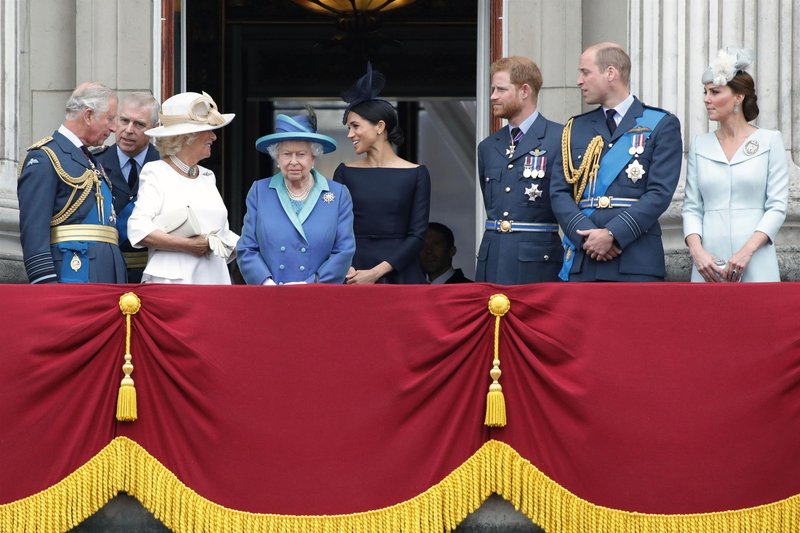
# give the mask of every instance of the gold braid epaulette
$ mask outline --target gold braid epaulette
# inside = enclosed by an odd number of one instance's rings
[[[574,186],[573,193],[576,204],[580,200],[588,183],[596,181],[597,176],[599,169],[599,164],[604,145],[604,139],[599,135],[595,136],[590,142],[586,149],[580,165],[577,171],[573,166],[571,154],[571,131],[573,118],[570,118],[564,128],[562,135],[562,154],[564,175],[566,182]]]
[[[65,171],[53,150],[45,146],[38,146],[47,155],[61,181],[69,186],[73,189],[68,200],[63,208],[51,218],[50,225],[51,227],[59,225],[66,220],[80,207],[91,192],[93,184],[99,190],[99,178],[93,170],[87,169],[79,177],[73,177]],[[73,203],[73,200],[78,190],[82,190],[81,194]]]

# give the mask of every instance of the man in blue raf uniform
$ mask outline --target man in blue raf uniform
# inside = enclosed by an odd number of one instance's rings
[[[556,281],[563,255],[558,235],[558,226],[550,204],[550,185],[553,172],[560,176],[562,125],[548,120],[537,111],[537,102],[542,83],[541,72],[534,62],[524,57],[514,56],[497,60],[491,67],[492,92],[491,102],[494,115],[508,120],[508,125],[482,141],[478,147],[479,182],[483,195],[487,218],[485,230],[478,253],[476,280],[505,284]]]
[[[52,136],[44,138],[30,147],[21,165],[17,188],[20,214],[20,235],[26,272],[31,283],[60,282],[97,282],[124,283],[126,279],[125,265],[119,247],[109,178],[87,148],[101,145],[115,128],[114,121],[117,109],[117,96],[112,90],[98,83],[88,82],[78,86],[67,101],[65,121]]]
[[[564,266],[559,277],[571,281],[662,281],[666,274],[659,216],[668,208],[678,182],[682,157],[682,143],[678,118],[664,110],[644,105],[629,92],[630,59],[618,44],[601,43],[586,49],[580,57],[577,83],[587,104],[601,104],[597,109],[570,119],[564,128],[562,176],[552,181],[551,196],[553,208],[564,233]]]
[[[133,209],[139,186],[139,175],[145,163],[160,159],[160,155],[144,132],[158,125],[160,105],[150,93],[142,92],[134,92],[123,97],[120,102],[120,108],[116,121],[116,143],[95,153],[112,182],[113,205],[117,215],[117,228],[120,234],[120,245],[127,267],[128,283],[140,283],[148,257],[147,249],[134,249],[127,238],[127,222]]]

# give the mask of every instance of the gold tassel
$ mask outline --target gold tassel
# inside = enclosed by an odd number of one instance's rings
[[[501,319],[510,309],[510,301],[507,296],[500,294],[495,294],[490,297],[488,307],[490,312],[495,318],[494,344],[493,357],[493,366],[490,372],[490,376],[493,381],[489,388],[487,399],[486,411],[484,424],[489,427],[505,427],[507,422],[505,400],[499,380],[502,373],[500,369],[499,348],[500,323]]]
[[[124,293],[120,298],[119,303],[120,308],[126,319],[126,350],[124,358],[125,361],[122,367],[124,376],[121,382],[118,394],[116,414],[116,420],[123,422],[131,422],[137,420],[137,402],[134,381],[131,377],[134,368],[132,364],[132,356],[130,352],[131,328],[131,316],[139,311],[142,303],[136,294],[132,292]]]

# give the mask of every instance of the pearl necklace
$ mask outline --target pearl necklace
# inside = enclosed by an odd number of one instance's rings
[[[198,169],[197,165],[191,166],[191,167],[185,163],[175,156],[171,155],[169,157],[172,162],[178,169],[192,178],[196,177],[198,174]]]
[[[286,187],[288,195],[292,200],[297,201],[304,201],[308,196],[312,188],[313,180],[309,178],[307,184],[305,188],[302,192],[298,193],[293,193],[287,183]]]

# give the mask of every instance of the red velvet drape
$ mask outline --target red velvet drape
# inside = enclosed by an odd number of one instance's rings
[[[438,287],[192,287],[94,285],[37,287],[0,285],[0,480],[0,503],[8,503],[49,487],[87,461],[118,434],[131,437],[198,494],[226,507],[255,512],[289,514],[341,514],[380,508],[414,497],[450,473],[490,438],[505,441],[563,487],[594,503],[624,510],[658,513],[695,513],[749,507],[799,494],[800,394],[800,285],[561,284],[509,287],[475,284]],[[491,367],[494,319],[487,311],[488,297],[500,291],[511,299],[511,311],[501,321],[500,354],[508,427],[488,431],[482,424]],[[129,289],[141,297],[142,309],[133,318],[132,351],[139,412],[136,423],[115,423],[114,413],[125,342],[125,322],[117,301]]]

